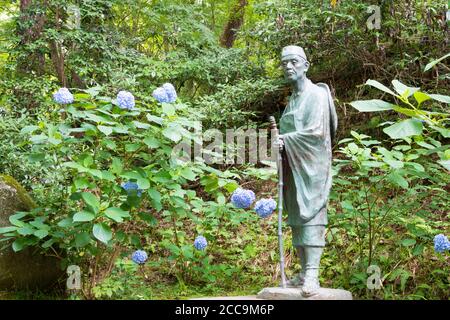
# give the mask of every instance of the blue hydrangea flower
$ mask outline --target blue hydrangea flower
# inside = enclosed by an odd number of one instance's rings
[[[198,250],[204,250],[207,246],[207,241],[205,237],[203,236],[197,236],[194,242],[194,247]]]
[[[132,255],[132,261],[136,263],[137,264],[143,264],[147,261],[148,257],[147,253],[145,251],[141,250],[136,250]]]
[[[125,183],[122,183],[121,187],[125,190],[126,190],[128,194],[130,194],[134,191],[136,190],[138,198],[139,196],[140,198],[142,194],[142,190],[138,187],[137,183],[130,181],[129,181]]]
[[[269,198],[270,199],[262,199],[256,202],[255,206],[255,210],[259,217],[264,218],[265,218],[269,217],[276,208],[277,203],[273,199]]]
[[[158,102],[162,103],[166,102],[165,103],[169,102],[169,97],[166,90],[162,87],[159,87],[153,91],[152,95]]]
[[[253,191],[245,189],[239,188],[233,192],[233,193],[231,197],[231,201],[234,206],[239,209],[244,208],[249,208],[254,201],[255,199],[255,195]]]
[[[63,104],[69,104],[73,102],[74,100],[74,98],[71,92],[66,88],[60,88],[57,92],[53,94],[53,99],[56,103]]]
[[[445,235],[441,234],[439,234],[434,237],[434,248],[435,252],[443,252],[449,250],[450,250],[450,243],[448,239]]]
[[[169,104],[175,102],[177,98],[177,94],[174,86],[170,83],[166,83],[161,87],[163,87],[167,94]]]
[[[131,110],[134,108],[135,104],[135,99],[132,93],[131,93],[127,91],[120,91],[117,95],[116,99],[118,106],[122,109]]]

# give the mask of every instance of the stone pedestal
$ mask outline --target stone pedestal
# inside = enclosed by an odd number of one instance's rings
[[[273,287],[269,288],[265,288],[258,293],[257,297],[258,299],[275,300],[352,300],[352,294],[348,291],[341,289],[319,288],[316,294],[308,297],[303,296],[301,288],[292,288]]]

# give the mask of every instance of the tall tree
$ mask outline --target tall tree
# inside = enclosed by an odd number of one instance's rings
[[[245,9],[248,4],[248,0],[237,0],[236,5],[231,9],[230,15],[226,24],[220,40],[222,46],[228,48],[232,47],[237,36],[237,33],[244,22]]]

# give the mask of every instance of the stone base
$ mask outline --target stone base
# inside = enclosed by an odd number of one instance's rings
[[[320,288],[318,289],[316,294],[308,297],[304,297],[300,288],[292,288],[272,287],[270,288],[265,288],[258,293],[257,297],[258,299],[273,300],[352,300],[352,294],[348,291],[342,289]]]

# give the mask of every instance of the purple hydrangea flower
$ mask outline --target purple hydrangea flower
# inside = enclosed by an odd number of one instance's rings
[[[171,103],[175,102],[177,98],[177,94],[174,86],[170,83],[166,83],[162,86],[166,92],[168,99],[167,103],[168,102]]]
[[[121,187],[129,194],[131,194],[136,191],[138,197],[141,197],[142,193],[142,190],[138,187],[137,183],[130,181],[129,181],[125,183],[122,183]]]
[[[255,206],[255,210],[259,217],[264,218],[266,218],[270,216],[276,208],[277,203],[273,199],[269,198],[270,199],[262,199],[256,202]]]
[[[166,90],[162,87],[159,87],[153,91],[152,95],[157,101],[161,103],[165,103],[169,102],[169,97]]]
[[[141,250],[136,250],[132,255],[132,261],[136,263],[137,264],[143,264],[147,261],[148,257],[147,253],[145,251]]]
[[[450,250],[450,243],[448,239],[445,235],[441,234],[439,234],[434,237],[434,248],[435,252],[439,252],[440,253],[445,251]]]
[[[231,197],[231,201],[234,206],[239,209],[244,208],[249,208],[254,201],[255,199],[255,195],[253,191],[245,189],[239,188],[233,192],[233,193]]]
[[[69,104],[73,102],[74,100],[74,98],[71,92],[66,88],[60,88],[57,92],[53,94],[53,98],[56,103],[63,104]]]
[[[204,250],[207,246],[207,241],[205,237],[203,236],[197,236],[194,242],[194,247],[198,250]]]
[[[135,99],[132,93],[131,93],[127,91],[120,91],[117,95],[116,99],[118,106],[122,109],[131,110],[134,108],[135,104]]]

